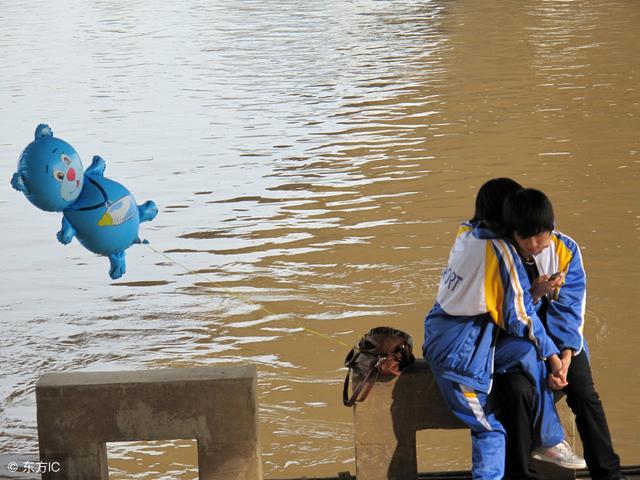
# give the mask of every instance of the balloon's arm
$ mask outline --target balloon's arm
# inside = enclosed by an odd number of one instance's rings
[[[12,187],[16,190],[22,192],[26,194],[28,194],[28,190],[25,184],[22,176],[20,172],[16,172],[13,176],[11,182]]]
[[[153,220],[156,216],[158,212],[156,204],[152,201],[148,201],[141,205],[137,205],[139,213],[140,218],[140,222],[144,222]]]
[[[57,234],[57,238],[59,242],[66,245],[66,244],[70,243],[76,234],[76,231],[66,217],[63,217],[61,230]]]
[[[86,175],[102,177],[104,173],[106,167],[106,163],[102,157],[95,155],[92,160],[92,162],[88,169],[85,172]]]

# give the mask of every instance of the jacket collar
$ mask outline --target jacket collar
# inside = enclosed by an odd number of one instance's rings
[[[472,233],[476,238],[483,239],[499,239],[504,238],[487,227],[482,221],[470,221],[463,224],[467,225],[472,228]]]

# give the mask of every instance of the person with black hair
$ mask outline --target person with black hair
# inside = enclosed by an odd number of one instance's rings
[[[488,402],[494,374],[515,369],[525,373],[535,386],[535,415],[547,427],[548,435],[562,442],[565,437],[553,402],[553,392],[547,387],[547,372],[544,360],[548,360],[555,384],[566,385],[566,375],[563,371],[558,349],[547,333],[536,313],[527,276],[515,248],[491,229],[502,225],[501,206],[505,196],[522,188],[511,179],[494,179],[484,184],[479,190],[474,218],[462,224],[441,278],[436,303],[425,319],[423,352],[445,401],[456,416],[470,427],[472,436],[472,473],[474,479],[502,480],[505,469],[506,432]],[[572,468],[583,460],[574,455],[565,457],[565,466]],[[498,335],[501,330],[509,335]]]
[[[476,196],[474,214],[469,223],[479,222],[496,233],[501,234],[505,234],[503,224],[502,213],[504,201],[511,193],[518,191],[524,188],[519,183],[512,179],[505,177],[498,177],[490,180],[484,183],[480,188]]]
[[[593,382],[587,347],[583,334],[586,294],[586,279],[580,248],[573,239],[555,230],[555,218],[551,202],[543,192],[533,189],[523,189],[511,193],[504,202],[502,221],[525,267],[531,283],[548,284],[559,281],[559,285],[541,298],[537,305],[537,312],[551,338],[561,351],[562,370],[568,383],[564,385],[553,376],[548,380],[552,388],[565,391],[568,405],[576,416],[576,424],[582,441],[586,463],[592,478],[596,480],[624,480],[620,470],[620,459],[614,450],[603,406]],[[533,442],[533,431],[520,426],[531,422],[532,413],[527,406],[535,388],[510,373],[499,380],[500,397],[510,404],[508,408],[503,408],[499,417],[511,438],[508,447],[506,472],[509,478],[532,478],[528,452]],[[531,457],[540,460],[557,463],[554,452],[547,449],[535,448]],[[544,444],[545,431],[540,431],[540,441]]]

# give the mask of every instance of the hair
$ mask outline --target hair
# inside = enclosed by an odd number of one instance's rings
[[[509,195],[522,189],[523,187],[515,181],[509,178],[502,177],[490,180],[483,184],[478,191],[475,202],[475,212],[471,221],[482,221],[488,227],[498,233],[504,233],[503,212],[503,204],[505,200]]]
[[[555,227],[555,220],[553,208],[551,203],[547,196],[542,192],[535,189],[527,188],[511,193],[506,199],[503,206],[503,220],[509,236],[516,232],[521,238],[528,238],[543,232],[551,232]]]

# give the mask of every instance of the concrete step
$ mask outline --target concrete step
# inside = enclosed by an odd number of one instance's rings
[[[439,472],[419,473],[418,480],[471,480],[471,471],[452,471],[450,472]],[[356,480],[356,477],[347,472],[341,472],[335,477],[303,477],[283,479],[278,480]],[[622,473],[626,476],[627,480],[640,480],[640,465],[622,466]],[[578,470],[576,473],[576,478],[586,480],[590,479],[588,470]]]

